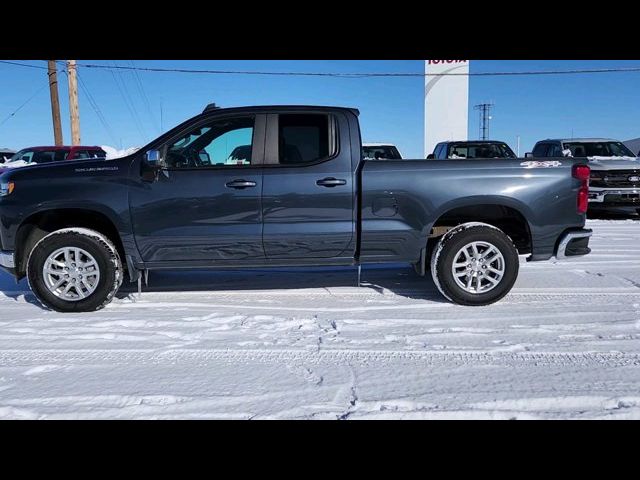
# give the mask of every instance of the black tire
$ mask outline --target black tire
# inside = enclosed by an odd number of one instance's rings
[[[122,283],[123,277],[122,264],[116,248],[108,238],[96,231],[78,228],[58,230],[49,234],[39,241],[31,252],[27,262],[27,273],[29,285],[39,302],[45,306],[59,312],[91,312],[101,309],[110,302]],[[77,301],[68,301],[55,295],[47,287],[44,279],[43,268],[48,257],[57,250],[66,247],[80,248],[88,253],[95,259],[101,274],[94,291],[85,298]]]
[[[475,223],[460,226],[445,235],[436,248],[431,260],[431,271],[433,279],[440,292],[448,299],[457,304],[469,306],[482,306],[494,303],[501,299],[508,294],[516,281],[519,269],[519,259],[517,250],[510,238],[500,230],[489,225]],[[459,251],[464,247],[473,242],[485,242],[491,244],[501,253],[504,260],[504,272],[498,284],[489,291],[478,293],[472,293],[467,291],[456,282],[452,271],[452,266]]]

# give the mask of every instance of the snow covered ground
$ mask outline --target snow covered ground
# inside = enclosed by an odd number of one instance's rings
[[[363,270],[364,288],[356,288],[354,270],[213,272],[151,274],[150,287],[139,300],[132,290],[123,292],[109,307],[97,313],[68,315],[43,310],[35,302],[24,283],[17,285],[5,274],[0,272],[0,418],[350,418],[464,419],[597,418],[640,418],[640,221],[589,220],[595,233],[590,256],[561,263],[523,264],[514,291],[500,303],[482,308],[458,307],[442,300],[431,281],[418,278],[409,267]]]

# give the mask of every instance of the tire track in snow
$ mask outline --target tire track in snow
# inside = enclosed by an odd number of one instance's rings
[[[640,354],[616,352],[498,352],[476,351],[432,351],[386,350],[322,349],[317,351],[288,349],[211,349],[205,350],[189,349],[162,351],[152,350],[0,350],[0,366],[28,366],[34,364],[130,364],[174,364],[180,362],[192,364],[204,364],[221,361],[240,364],[259,363],[303,362],[307,364],[327,364],[350,365],[354,363],[364,364],[379,362],[413,362],[428,365],[501,365],[534,367],[535,366],[596,366],[611,367],[640,366]]]

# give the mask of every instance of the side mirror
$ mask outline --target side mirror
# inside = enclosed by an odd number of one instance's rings
[[[435,159],[435,155],[434,154],[431,154],[427,155],[426,159]]]
[[[526,154],[525,152],[525,158],[533,158],[533,154],[531,152],[527,152]]]
[[[158,180],[158,175],[162,168],[161,165],[161,158],[159,150],[150,150],[145,153],[144,158],[145,162],[142,163],[141,168],[141,172],[142,180],[148,182],[154,182]]]
[[[145,157],[146,162],[151,166],[157,166],[160,162],[160,151],[158,150],[150,150],[146,152]]]

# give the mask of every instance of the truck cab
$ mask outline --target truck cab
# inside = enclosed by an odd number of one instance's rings
[[[519,269],[519,254],[534,262],[588,254],[590,230],[584,228],[589,168],[578,159],[555,162],[522,162],[518,159],[490,158],[473,160],[479,168],[469,168],[467,157],[436,162],[380,158],[376,161],[364,160],[357,108],[294,105],[227,108],[210,107],[139,149],[117,158],[34,163],[0,172],[0,265],[19,279],[27,276],[34,295],[43,305],[58,311],[95,311],[109,303],[126,277],[140,288],[150,270],[336,266],[403,263],[412,266],[421,277],[429,274],[444,298],[462,305],[487,305],[502,299],[514,285]]]

